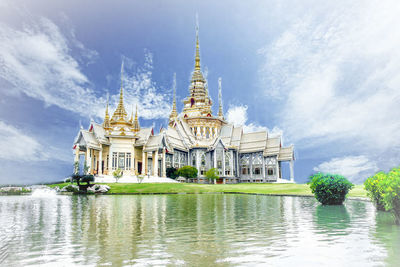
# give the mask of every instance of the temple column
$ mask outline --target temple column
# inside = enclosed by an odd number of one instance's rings
[[[253,161],[253,154],[250,154],[249,162],[250,176],[251,182],[253,182],[253,165],[252,167],[253,163],[252,165]]]
[[[236,177],[240,178],[238,177],[240,177],[239,161],[239,154],[237,150],[236,153],[236,163],[235,161],[236,167]]]
[[[79,162],[79,145],[78,143],[75,147],[75,162]]]
[[[135,159],[136,157],[135,152],[135,148],[136,147],[132,146],[132,151],[131,166],[133,174],[134,175],[136,175],[136,171],[134,170],[138,170],[136,168],[136,163]]]
[[[87,147],[86,154],[86,159],[85,159],[86,161],[86,165],[88,168],[87,172],[90,173],[91,165],[90,167],[91,163],[91,160],[90,149],[91,148]]]
[[[217,162],[216,155],[216,151],[215,149],[213,153],[214,155],[214,168],[217,168]]]
[[[223,151],[222,156],[222,176],[226,176],[225,173],[225,148],[221,151]]]
[[[99,167],[98,174],[101,175],[103,174],[102,169],[102,149],[103,151],[102,147],[102,145],[99,152]]]
[[[154,153],[153,162],[153,176],[158,177],[158,147]]]
[[[200,171],[200,167],[199,154],[197,148],[196,150],[192,151],[196,153],[196,158],[195,156],[196,160],[196,167],[198,171],[197,180],[198,184],[199,182]]]
[[[293,182],[294,182],[294,162],[292,159],[290,162],[290,181]]]
[[[163,148],[162,155],[162,177],[166,177],[166,150],[167,149]]]
[[[266,166],[265,165],[265,158],[263,155],[262,160],[262,168],[263,182],[265,182],[266,178],[266,174],[265,170]]]
[[[146,175],[146,168],[147,170],[146,163],[146,152],[142,151],[142,168],[141,173],[142,175]]]

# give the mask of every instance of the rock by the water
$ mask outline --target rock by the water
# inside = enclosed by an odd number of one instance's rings
[[[62,192],[77,192],[79,191],[79,187],[77,185],[73,185],[72,184],[68,185],[62,188],[61,191]]]
[[[93,186],[88,188],[88,193],[90,188],[91,191],[89,192],[98,193],[105,193],[109,191],[110,187],[107,185],[103,185],[95,184],[97,185],[93,185]]]

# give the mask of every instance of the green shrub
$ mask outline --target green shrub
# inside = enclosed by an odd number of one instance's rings
[[[383,180],[379,183],[379,187],[381,188],[384,205],[386,210],[391,212],[395,217],[396,223],[400,225],[400,167],[391,170]]]
[[[168,167],[170,168],[166,168],[166,176],[170,178],[175,179],[178,177],[178,173],[176,168],[172,167]]]
[[[367,195],[371,198],[375,205],[378,210],[386,210],[385,205],[383,199],[382,188],[383,187],[379,186],[380,182],[386,178],[388,176],[383,172],[379,172],[374,175],[366,179],[364,183],[365,190],[367,191]]]
[[[354,185],[350,182],[344,177],[340,175],[325,174],[321,173],[318,173],[311,176],[309,184],[312,191],[316,198],[321,204],[326,205],[339,205],[343,204],[346,196],[350,189],[352,189]]]
[[[392,169],[389,173],[380,172],[369,178],[365,181],[364,185],[370,198],[375,203],[378,210],[385,210],[390,212],[394,215],[396,223],[400,225],[400,167]]]
[[[187,178],[196,178],[198,173],[198,171],[195,167],[189,166],[184,166],[178,170],[178,175]]]
[[[206,177],[208,180],[212,180],[216,181],[214,180],[219,179],[218,172],[219,171],[215,168],[213,168],[209,169],[206,173]]]
[[[117,169],[112,173],[114,178],[116,179],[116,182],[118,182],[118,181],[123,175],[123,174],[122,170],[118,168],[119,169]]]

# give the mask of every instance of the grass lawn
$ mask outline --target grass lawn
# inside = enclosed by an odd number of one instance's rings
[[[220,184],[216,185],[212,184],[173,183],[148,183],[140,184],[118,183],[110,183],[109,185],[111,189],[108,193],[117,194],[130,194],[134,193],[138,194],[142,193],[146,194],[169,193],[200,193],[225,192],[244,193],[267,194],[294,195],[304,195],[302,196],[312,195],[309,185],[305,184],[251,184],[247,183],[233,184]],[[348,194],[349,197],[367,197],[366,192],[363,185],[356,185]],[[51,187],[59,186],[61,188],[69,183],[65,183],[63,184],[58,184],[48,185]]]

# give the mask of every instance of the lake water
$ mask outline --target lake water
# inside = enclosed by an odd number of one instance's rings
[[[400,266],[400,227],[393,225],[393,220],[389,214],[376,211],[371,202],[347,200],[344,206],[320,206],[313,198],[301,197],[286,197],[228,194],[201,194],[194,195],[62,196],[45,197],[21,196],[0,196],[0,266],[27,266],[31,265],[52,266],[103,266],[144,265],[227,266],[322,266]]]

